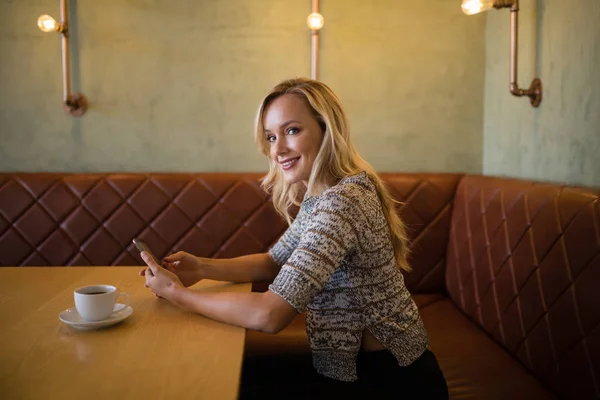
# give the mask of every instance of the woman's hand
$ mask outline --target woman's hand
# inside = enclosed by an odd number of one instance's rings
[[[148,267],[139,274],[145,277],[146,281],[145,286],[152,290],[156,296],[170,300],[174,293],[179,289],[184,289],[184,286],[176,274],[156,264],[146,251],[141,253],[141,257],[148,266]]]
[[[164,258],[164,266],[170,271],[177,275],[177,276],[185,287],[191,286],[204,278],[202,271],[201,263],[198,258],[186,252],[180,251]]]
[[[201,266],[198,258],[186,252],[181,251],[168,256],[163,259],[163,267],[176,275],[184,286],[187,287],[191,286],[204,278]],[[145,276],[147,268],[145,268],[139,272],[139,276]]]

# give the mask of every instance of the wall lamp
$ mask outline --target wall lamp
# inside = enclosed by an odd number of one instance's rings
[[[83,115],[87,109],[87,99],[82,93],[71,93],[69,49],[68,44],[68,23],[67,0],[60,0],[61,20],[60,24],[49,15],[42,15],[37,19],[38,28],[44,32],[56,32],[61,34],[62,40],[62,61],[63,83],[63,107],[66,114],[77,117]]]
[[[510,49],[510,76],[509,89],[512,94],[519,97],[524,95],[530,97],[530,102],[533,107],[538,107],[542,99],[542,83],[539,78],[535,78],[528,89],[522,89],[518,87],[517,78],[517,59],[518,37],[518,18],[519,4],[518,0],[463,0],[461,7],[465,14],[471,15],[486,11],[493,7],[497,9],[506,8],[510,8],[511,18]]]
[[[319,0],[312,0],[312,11],[307,18],[307,24],[312,33],[311,56],[311,78],[316,80],[318,73],[318,40],[319,30],[323,27],[324,23],[324,19],[322,15],[318,12],[319,4]]]

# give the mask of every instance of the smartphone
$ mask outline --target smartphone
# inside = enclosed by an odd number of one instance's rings
[[[134,238],[132,241],[133,243],[140,252],[145,251],[150,255],[158,266],[162,266],[162,264],[159,260],[153,253],[150,249],[148,245],[142,240],[138,238]]]

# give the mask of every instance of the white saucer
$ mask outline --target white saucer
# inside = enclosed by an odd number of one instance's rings
[[[85,321],[77,311],[76,306],[63,311],[59,315],[59,319],[63,322],[75,328],[84,330],[104,328],[118,323],[129,317],[133,312],[132,307],[119,303],[114,305],[113,313],[108,318],[98,321]]]

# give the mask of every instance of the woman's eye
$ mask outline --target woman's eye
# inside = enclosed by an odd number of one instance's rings
[[[275,136],[273,135],[268,135],[266,138],[267,142],[272,143],[275,141]]]
[[[289,128],[287,131],[287,133],[293,135],[298,133],[299,131],[299,129],[297,128]]]

